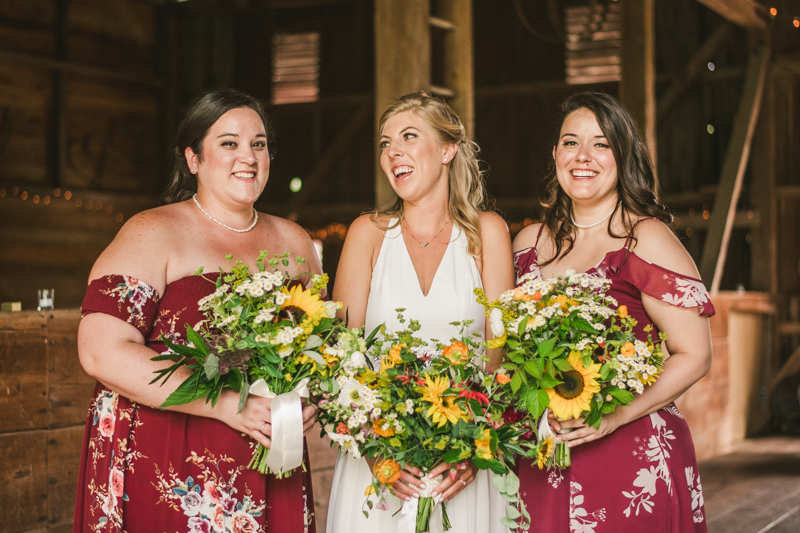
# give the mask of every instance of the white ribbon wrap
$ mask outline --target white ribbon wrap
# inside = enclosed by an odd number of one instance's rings
[[[303,457],[303,422],[301,398],[308,398],[310,394],[308,387],[309,378],[304,378],[298,382],[292,391],[278,395],[272,392],[264,379],[257,380],[249,387],[249,393],[261,397],[272,398],[271,409],[272,443],[266,461],[270,469],[274,473],[287,472],[301,465]]]
[[[410,501],[404,502],[400,512],[400,517],[397,529],[397,533],[415,533],[416,529],[419,499],[413,497]],[[429,533],[444,533],[442,518],[442,507],[439,503],[443,495],[437,494],[434,498],[435,506],[431,514],[429,525]],[[415,486],[415,490],[420,494],[420,498],[427,497],[433,497],[432,492],[443,480],[443,476],[440,475],[433,479],[424,478],[426,489],[421,489]]]

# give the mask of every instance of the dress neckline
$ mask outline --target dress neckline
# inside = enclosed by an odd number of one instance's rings
[[[402,228],[400,228],[399,235],[403,248],[406,257],[412,266],[412,270],[416,281],[416,286],[423,298],[427,299],[433,290],[443,263],[451,249],[454,239],[454,233],[457,227],[453,223],[451,230],[451,235],[448,241],[447,247],[438,264],[434,273],[434,275],[427,293],[423,292],[417,269],[411,257],[402,232]]]

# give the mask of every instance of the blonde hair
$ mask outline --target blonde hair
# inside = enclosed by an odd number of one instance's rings
[[[453,110],[443,100],[427,95],[423,90],[403,96],[383,112],[379,122],[379,131],[383,131],[385,124],[391,117],[410,110],[424,120],[436,133],[442,143],[451,143],[457,145],[458,149],[450,164],[449,175],[449,196],[448,209],[451,220],[466,233],[468,244],[468,252],[473,255],[480,255],[482,248],[481,244],[479,214],[486,210],[487,198],[483,174],[478,156],[479,148],[477,144],[469,140],[462,122]],[[377,217],[384,216],[400,219],[398,223],[402,223],[404,211],[403,199],[398,198],[394,203],[373,212],[371,219],[380,229],[387,230],[377,223]]]

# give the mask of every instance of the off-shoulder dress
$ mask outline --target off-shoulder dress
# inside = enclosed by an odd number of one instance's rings
[[[532,530],[553,533],[617,533],[626,532],[673,533],[706,532],[703,497],[692,437],[685,419],[673,403],[657,411],[623,426],[601,439],[580,445],[572,451],[572,466],[562,470],[554,468],[540,470],[523,459],[518,465],[522,496],[532,516]],[[644,260],[629,249],[630,235],[622,248],[608,253],[599,264],[587,272],[611,279],[610,293],[638,321],[636,335],[644,335],[643,328],[652,322],[644,310],[641,297],[643,293],[676,306],[697,309],[701,315],[712,316],[714,309],[702,281],[676,273]],[[536,248],[538,237],[534,247],[515,252],[514,259],[517,278],[531,272],[540,276]],[[658,330],[654,326],[653,335],[657,339]]]
[[[88,414],[81,458],[74,527],[74,532],[105,532],[276,533],[313,533],[315,529],[310,474],[299,469],[286,479],[281,480],[247,469],[256,442],[217,420],[148,407],[132,401],[98,382],[95,387]],[[144,336],[154,355],[165,352],[166,348],[160,339],[162,335],[177,343],[185,343],[187,322],[193,326],[205,318],[198,308],[198,301],[215,290],[215,284],[200,276],[191,276],[169,283],[160,299],[156,290],[142,281],[124,275],[108,275],[90,282],[82,308],[82,314],[105,313],[135,326]]]

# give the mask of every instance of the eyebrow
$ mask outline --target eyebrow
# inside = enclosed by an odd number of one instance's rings
[[[419,129],[413,126],[408,126],[404,128],[399,132],[400,134],[401,135],[407,131],[411,129],[413,129],[417,131],[419,131]],[[381,134],[381,139],[385,137],[388,138],[389,136],[385,134]]]
[[[565,137],[569,136],[573,136],[577,137],[579,135],[572,133],[566,133],[561,136],[562,140]],[[607,136],[603,135],[597,135],[593,137],[596,138],[607,138]]]
[[[226,136],[239,137],[239,135],[234,133],[222,133],[224,134],[220,134],[217,138],[221,138]],[[262,137],[266,138],[266,135],[260,133],[255,136],[257,137]]]

